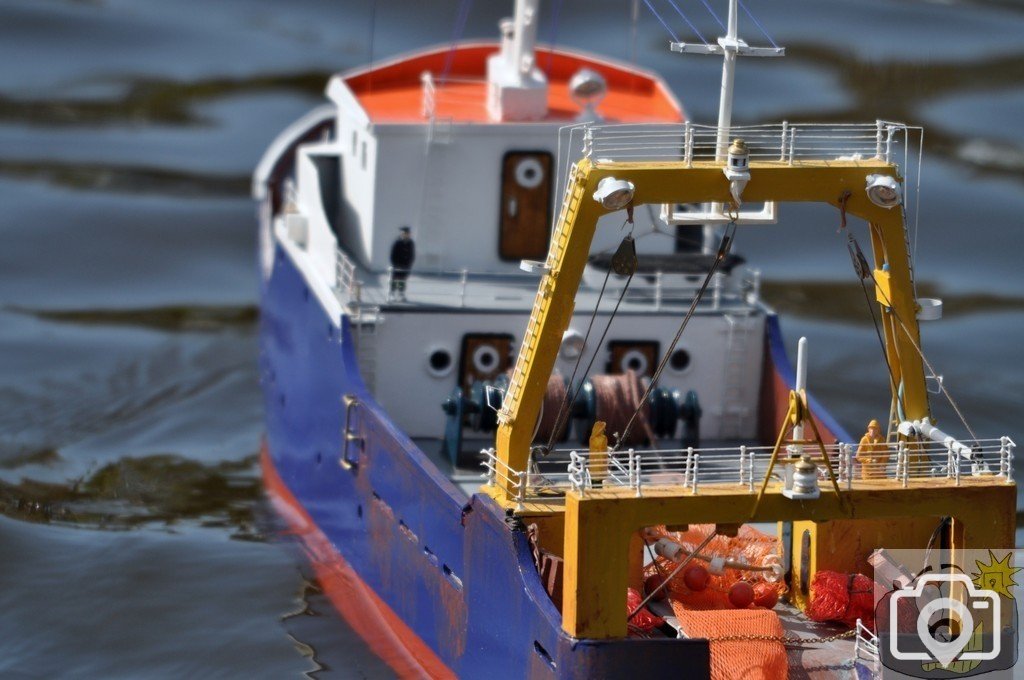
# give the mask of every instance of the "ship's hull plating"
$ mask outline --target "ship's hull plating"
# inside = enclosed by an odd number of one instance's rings
[[[263,287],[260,331],[261,375],[266,406],[267,442],[264,460],[268,488],[302,538],[321,579],[338,578],[354,591],[341,589],[331,598],[350,621],[374,617],[379,625],[398,629],[390,643],[379,636],[380,626],[354,626],[401,675],[450,674],[466,678],[576,678],[621,677],[659,673],[669,668],[686,669],[690,678],[708,675],[708,643],[697,640],[574,640],[561,631],[560,614],[540,583],[525,532],[487,496],[475,495],[467,501],[375,403],[360,379],[347,319],[338,326],[330,320],[289,258],[277,247],[271,274]],[[346,453],[343,449],[343,430],[347,419],[351,435]],[[346,419],[346,394],[356,399]],[[436,403],[411,406],[439,410]],[[352,465],[340,464],[345,455]]]

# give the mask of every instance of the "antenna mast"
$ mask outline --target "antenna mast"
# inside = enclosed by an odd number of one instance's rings
[[[785,55],[785,48],[776,46],[768,47],[751,47],[742,39],[738,37],[738,0],[729,0],[729,10],[725,36],[719,37],[715,43],[670,42],[670,49],[674,52],[692,54],[719,55],[723,56],[723,64],[716,141],[716,161],[726,162],[732,118],[736,56],[771,57],[781,57]],[[713,225],[725,223],[732,220],[723,214],[721,204],[712,204],[709,209],[698,213],[675,213],[669,205],[663,207],[662,216],[668,224],[688,224],[701,223]],[[749,215],[741,213],[737,223],[775,223],[775,204],[767,204],[764,211]],[[714,226],[707,226],[705,230],[705,251],[713,247],[717,240]]]
[[[738,0],[729,0],[729,9],[726,36],[718,38],[717,44],[700,44],[681,42],[674,42],[669,45],[673,52],[718,55],[723,55],[723,66],[719,109],[716,156],[717,161],[725,161],[729,141],[728,134],[731,125],[736,57],[740,55],[759,57],[781,57],[785,55],[785,47],[752,47],[738,37]]]

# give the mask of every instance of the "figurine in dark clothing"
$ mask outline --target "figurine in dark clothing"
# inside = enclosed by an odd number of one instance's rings
[[[415,259],[415,244],[411,237],[411,230],[409,226],[400,227],[400,237],[393,243],[390,255],[390,263],[392,267],[390,286],[390,295],[393,300],[406,301],[406,282]]]

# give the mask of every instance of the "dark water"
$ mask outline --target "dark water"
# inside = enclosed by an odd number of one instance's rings
[[[247,196],[248,174],[274,133],[315,103],[330,72],[363,64],[369,56],[369,1],[5,0],[0,10],[0,441],[0,677],[290,677],[306,674],[380,678],[390,675],[325,603],[289,542],[280,539],[262,498],[257,463],[262,414],[255,367],[254,209]],[[1019,336],[1024,327],[1024,124],[1024,4],[1013,2],[750,0],[750,5],[791,55],[786,60],[743,61],[737,79],[738,119],[906,120],[928,126],[917,269],[920,280],[947,300],[947,318],[924,329],[924,346],[980,435],[1024,435],[1024,359]],[[738,248],[765,271],[767,295],[783,309],[789,342],[808,334],[812,350],[811,384],[852,430],[888,408],[878,348],[830,210],[790,209],[783,230],[753,228],[740,234]],[[638,61],[663,73],[697,121],[715,116],[719,65],[711,59],[669,54],[661,27],[645,12],[639,28]],[[449,39],[457,2],[378,2],[373,50],[377,58]],[[560,13],[558,42],[631,59],[628,1],[565,0]],[[508,2],[479,2],[465,34],[490,37]],[[706,34],[715,30],[698,3],[683,1]],[[552,34],[548,2],[541,37]],[[943,423],[956,422],[940,407]]]

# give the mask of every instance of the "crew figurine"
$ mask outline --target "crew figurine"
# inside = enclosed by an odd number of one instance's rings
[[[861,479],[878,479],[886,477],[886,468],[889,458],[888,446],[881,432],[879,422],[873,419],[869,423],[866,431],[859,443],[856,454],[856,459],[860,466],[860,473]]]
[[[404,226],[399,229],[400,235],[393,243],[390,255],[391,273],[389,298],[398,301],[406,301],[406,282],[415,259],[415,244],[411,237],[411,227]]]

